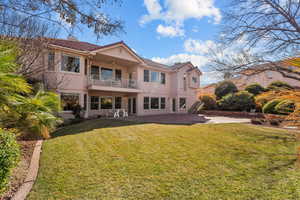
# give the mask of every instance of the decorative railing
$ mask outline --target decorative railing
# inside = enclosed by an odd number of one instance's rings
[[[90,85],[103,86],[110,87],[123,88],[138,89],[138,85],[136,80],[130,79],[112,80],[101,80],[97,77],[89,77],[89,83]]]

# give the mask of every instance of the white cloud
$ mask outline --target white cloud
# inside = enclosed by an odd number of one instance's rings
[[[179,27],[168,26],[164,26],[160,24],[160,26],[159,24],[156,30],[157,32],[158,33],[163,36],[170,37],[180,36],[184,36],[184,30]]]
[[[144,3],[147,10],[148,14],[142,16],[140,20],[140,24],[144,24],[154,20],[160,20],[165,22],[167,27],[172,26],[173,29],[183,29],[184,25],[184,21],[190,19],[196,19],[200,20],[204,17],[209,17],[213,19],[214,23],[220,23],[222,18],[220,10],[214,6],[214,0],[190,0],[186,1],[180,0],[164,0],[164,4],[161,5],[159,0],[144,0]],[[181,36],[180,34],[175,36]]]
[[[210,71],[208,72],[203,72],[203,73],[200,80],[201,83],[201,87],[206,85],[218,82],[224,79],[223,78],[223,77],[221,73],[216,71]]]
[[[190,61],[193,65],[197,66],[200,68],[206,64],[207,64],[208,60],[205,56],[198,55],[192,54],[183,53],[181,54],[176,54],[169,57],[164,58],[158,57],[153,57],[152,60],[160,63],[168,65],[172,65],[177,62],[186,62]]]
[[[203,41],[191,39],[186,39],[184,43],[184,47],[186,51],[192,53],[205,54],[209,53],[209,51],[216,48],[217,46],[217,45],[214,41],[210,40]]]

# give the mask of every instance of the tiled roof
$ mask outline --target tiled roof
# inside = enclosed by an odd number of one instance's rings
[[[142,58],[146,64],[150,65],[151,66],[158,67],[162,68],[171,69],[170,66],[159,63],[151,60],[150,59]]]
[[[191,62],[185,62],[181,63],[175,63],[175,64],[170,67],[175,70],[176,69],[178,69],[190,63]]]
[[[74,40],[60,39],[50,39],[49,44],[55,45],[63,47],[70,48],[75,50],[84,51],[91,51],[96,50],[102,48],[102,46],[97,45],[86,42],[78,41]]]

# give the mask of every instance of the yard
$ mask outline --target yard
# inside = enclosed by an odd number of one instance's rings
[[[300,199],[300,170],[297,169],[296,152],[297,143],[295,134],[285,131],[244,124],[221,124],[187,125],[140,124],[129,122],[103,120],[94,120],[63,128],[55,133],[55,137],[44,142],[38,178],[28,199],[164,199],[210,199],[234,200],[257,199]]]

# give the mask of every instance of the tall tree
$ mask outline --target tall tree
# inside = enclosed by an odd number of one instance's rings
[[[121,30],[123,26],[122,21],[118,19],[114,19],[110,17],[108,13],[105,13],[105,7],[108,3],[113,4],[120,3],[120,0],[50,0],[0,0],[0,14],[3,16],[14,14],[22,15],[26,19],[37,19],[45,21],[49,23],[56,24],[60,26],[65,28],[66,31],[70,30],[70,26],[79,28],[81,24],[89,28],[99,37],[103,35],[107,35],[115,33]],[[1,20],[0,25],[19,26],[19,27],[23,25],[22,23],[11,23],[11,21]]]
[[[228,56],[222,57],[220,50],[213,54],[211,61],[216,70],[224,72],[239,73],[247,71],[246,75],[250,75],[264,71],[276,71],[280,73],[285,77],[300,80],[300,74],[297,68],[290,68],[282,62],[276,62],[289,57],[297,56],[299,51],[300,43],[300,0],[232,0],[225,15],[224,22],[224,29],[222,35],[223,48],[221,52],[225,51],[228,46],[238,43],[242,48],[233,56]]]

